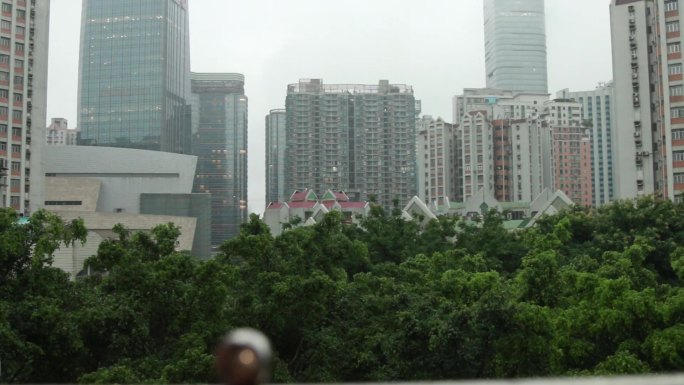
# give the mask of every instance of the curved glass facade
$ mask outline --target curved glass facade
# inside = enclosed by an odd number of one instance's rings
[[[189,93],[189,39],[187,1],[176,0],[85,0],[83,6],[81,45],[79,101],[79,124],[82,144],[136,148],[182,153],[189,153],[191,140],[190,109],[186,100]]]
[[[485,30],[485,45],[487,80],[487,87],[506,90],[544,93],[548,93],[546,36],[545,29],[545,17],[544,0],[484,0]]]

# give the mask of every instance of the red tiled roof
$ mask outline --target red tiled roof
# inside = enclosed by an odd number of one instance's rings
[[[309,190],[308,189],[306,190],[294,192],[290,199],[292,201],[305,201],[309,193]]]
[[[284,205],[284,203],[280,202],[273,202],[268,205],[267,210],[270,209],[281,209]]]
[[[293,201],[293,202],[288,203],[289,207],[292,208],[313,208],[317,203],[318,202],[312,201],[296,201],[298,202]]]
[[[368,203],[366,202],[339,202],[341,207],[344,209],[365,208]]]
[[[342,191],[338,192],[334,192],[334,194],[337,200],[340,201],[349,201],[349,197],[343,192]]]

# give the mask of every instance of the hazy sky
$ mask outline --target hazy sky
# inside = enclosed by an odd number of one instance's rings
[[[246,92],[249,99],[249,202],[251,211],[262,212],[265,204],[264,159],[264,117],[271,108],[283,108],[287,85],[301,78],[322,78],[327,83],[376,83],[380,79],[414,86],[415,97],[423,101],[423,113],[451,120],[451,97],[465,88],[485,87],[482,0],[190,0],[190,17],[192,70],[198,72],[240,72],[246,75]],[[610,80],[612,75],[608,0],[546,0],[549,80],[551,93],[566,87],[575,90],[593,89],[598,82]],[[65,117],[75,127],[77,119],[77,92],[81,5],[81,0],[52,0],[48,117]]]

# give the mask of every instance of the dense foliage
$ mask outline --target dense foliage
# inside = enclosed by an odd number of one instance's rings
[[[360,228],[341,224],[339,213],[332,213],[314,227],[294,227],[275,239],[255,215],[237,238],[224,244],[218,257],[201,263],[188,254],[173,252],[179,229],[172,225],[160,226],[148,235],[115,228],[118,239],[105,242],[87,264],[96,274],[72,283],[65,274],[49,266],[50,256],[60,242],[80,242],[86,233],[81,222],[62,224],[57,217],[41,212],[34,215],[29,225],[19,225],[11,211],[0,211],[0,357],[4,382],[179,383],[212,381],[212,348],[220,335],[233,327],[252,326],[269,335],[276,351],[275,380],[281,382],[413,380],[663,372],[684,370],[684,205],[646,199],[635,202],[620,202],[596,211],[578,209],[542,220],[532,229],[509,233],[502,227],[502,216],[493,212],[474,225],[443,217],[421,230],[417,224],[375,208]]]

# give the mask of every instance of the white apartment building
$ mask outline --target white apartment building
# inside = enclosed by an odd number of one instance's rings
[[[617,128],[615,124],[615,110],[614,106],[615,92],[613,82],[599,84],[594,90],[572,92],[568,88],[557,93],[557,97],[561,99],[571,99],[581,104],[583,124],[587,127],[592,149],[593,207],[600,207],[612,201],[615,197],[614,186],[613,161],[614,145],[613,146],[614,132]]]
[[[681,0],[613,0],[610,7],[611,15],[612,45],[615,98],[614,162],[615,198],[632,198],[643,195],[654,194],[659,197],[680,200],[684,191],[684,86],[682,65]]]
[[[547,165],[551,164],[549,138],[537,120],[545,105],[549,95],[542,93],[520,93],[491,89],[465,89],[463,95],[454,97],[454,118],[458,125],[457,131],[461,142],[462,155],[460,159],[462,164],[461,183],[463,194],[461,199],[466,200],[483,191],[501,202],[531,202],[546,188],[551,186],[551,173]]]
[[[454,201],[458,199],[457,189],[458,184],[458,149],[460,145],[456,127],[452,124],[446,122],[440,118],[436,119],[426,115],[417,120],[416,126],[417,136],[417,146],[416,151],[417,165],[418,195],[423,202],[442,202],[448,199]]]
[[[69,129],[67,120],[63,118],[51,118],[51,124],[47,127],[46,134],[46,145],[51,146],[70,146],[77,145],[78,135],[78,129]]]

